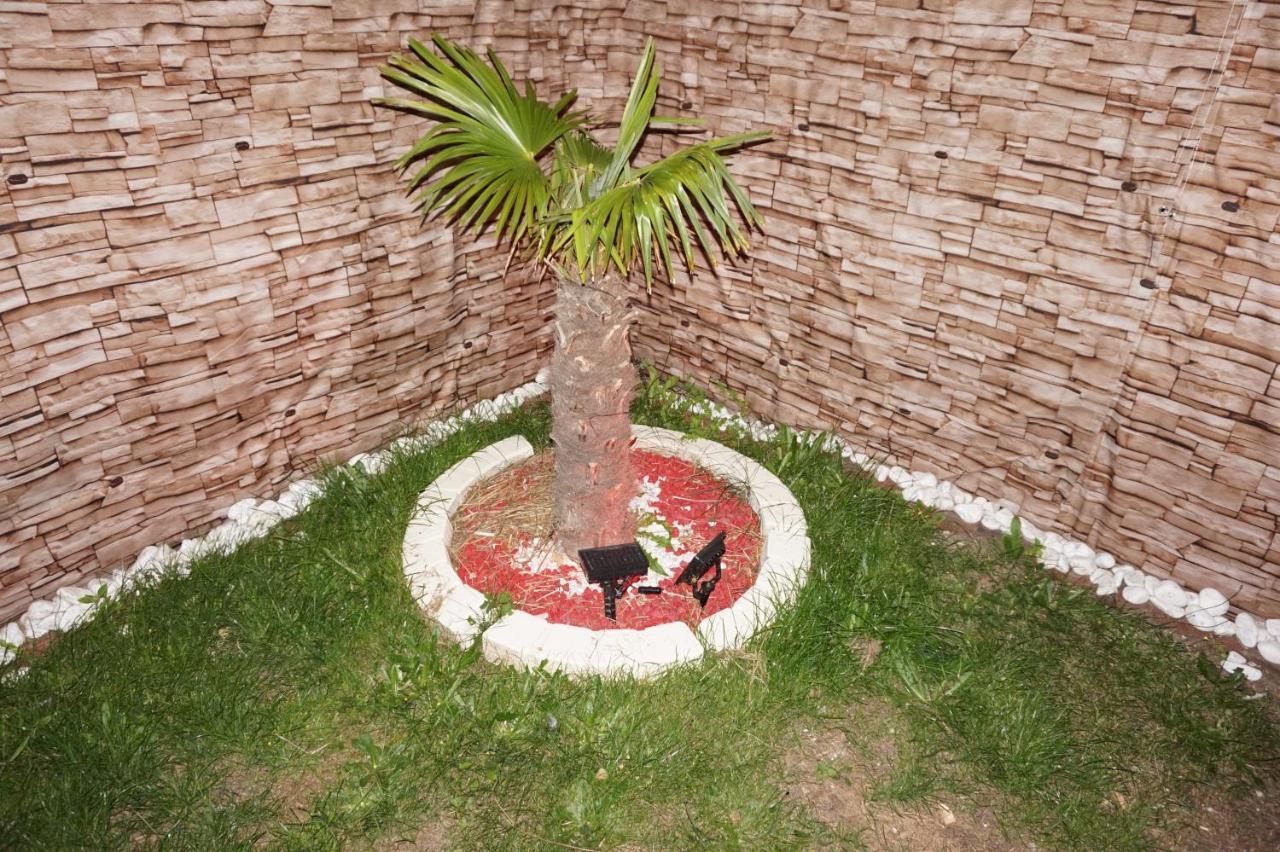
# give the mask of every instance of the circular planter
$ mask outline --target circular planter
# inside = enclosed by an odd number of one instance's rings
[[[810,546],[803,512],[789,490],[776,476],[750,459],[718,443],[659,428],[633,426],[637,448],[690,461],[720,479],[739,486],[759,518],[762,539],[760,564],[755,583],[730,607],[705,618],[693,628],[682,622],[671,622],[642,629],[595,629],[555,623],[516,609],[485,629],[481,640],[484,656],[492,662],[534,667],[541,665],[573,676],[626,674],[646,678],[674,665],[694,661],[706,652],[737,648],[773,620],[779,609],[790,601],[804,581],[809,566]],[[483,593],[461,582],[448,554],[452,531],[451,517],[470,487],[533,455],[533,447],[518,435],[490,445],[448,469],[420,495],[404,539],[403,564],[414,598],[450,641],[466,644],[474,640],[486,618]]]

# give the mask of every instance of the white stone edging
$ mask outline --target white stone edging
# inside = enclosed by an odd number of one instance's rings
[[[452,530],[451,518],[469,487],[532,455],[533,449],[522,436],[501,440],[454,465],[422,492],[405,537],[402,562],[415,599],[448,639],[458,643],[472,642],[479,634],[484,656],[492,662],[531,668],[541,666],[573,676],[589,675],[650,677],[676,665],[697,661],[705,653],[741,647],[791,601],[809,572],[810,546],[803,511],[784,484],[761,465],[719,443],[660,428],[632,426],[637,448],[688,460],[730,484],[741,487],[760,520],[763,543],[760,570],[755,583],[733,605],[702,620],[695,631],[683,622],[671,622],[642,629],[594,629],[557,623],[517,610],[504,616],[480,633],[486,619],[484,595],[460,581],[448,553]]]
[[[132,563],[86,584],[63,587],[48,598],[34,601],[22,616],[0,629],[0,666],[8,662],[19,645],[36,640],[54,630],[66,631],[88,619],[102,602],[117,595],[126,583],[172,570],[184,577],[192,560],[209,552],[230,550],[237,545],[266,535],[276,524],[304,510],[320,492],[319,484],[309,478],[293,481],[276,499],[257,500],[249,498],[238,501],[227,508],[225,521],[200,537],[186,538],[175,548],[162,544],[145,547]],[[452,417],[428,424],[420,435],[395,439],[384,450],[354,455],[346,462],[374,475],[383,469],[395,451],[429,446],[438,443],[470,422],[492,421],[547,391],[545,370],[535,380],[489,400],[483,400]]]
[[[1234,637],[1247,649],[1254,649],[1265,660],[1280,667],[1280,618],[1263,619],[1240,609],[1232,621],[1228,616],[1229,598],[1217,589],[1208,586],[1197,593],[1184,589],[1175,580],[1158,578],[1129,565],[1118,565],[1114,555],[1092,549],[1088,544],[1051,532],[1043,532],[1026,518],[1019,518],[1023,541],[1042,545],[1041,562],[1047,568],[1088,578],[1101,598],[1118,594],[1127,603],[1137,606],[1149,603],[1174,620],[1184,618],[1197,629],[1224,637]],[[931,508],[951,512],[966,523],[1006,534],[1011,530],[1018,507],[1006,500],[994,501],[968,493],[931,473],[911,471],[901,467],[879,464],[842,437],[825,436],[835,443],[844,458],[865,470],[879,482],[893,482],[904,498]],[[723,427],[740,428],[757,440],[769,440],[777,434],[777,427],[741,416],[708,399],[686,405],[688,412],[706,415]],[[1227,672],[1241,671],[1248,681],[1258,681],[1264,672],[1236,651],[1231,651],[1221,666]],[[801,433],[809,440],[821,440],[822,432]]]
[[[13,657],[11,647],[35,640],[53,630],[67,630],[89,617],[103,599],[114,596],[130,578],[156,573],[173,566],[182,575],[195,555],[210,547],[223,548],[266,534],[276,523],[302,510],[315,496],[316,484],[304,478],[293,483],[275,500],[244,499],[227,508],[227,521],[201,538],[185,539],[176,550],[164,544],[144,548],[134,562],[84,586],[62,587],[51,597],[33,602],[23,616],[0,629],[0,666]],[[1051,532],[1041,532],[1029,521],[1020,518],[1024,540],[1043,544],[1045,567],[1090,578],[1101,597],[1120,593],[1121,599],[1135,606],[1150,603],[1172,618],[1184,617],[1199,629],[1234,637],[1247,649],[1255,649],[1263,659],[1280,667],[1280,618],[1265,619],[1240,610],[1232,621],[1225,616],[1230,604],[1225,595],[1210,587],[1193,594],[1172,580],[1161,580],[1129,565],[1117,565],[1113,555],[1094,551],[1086,544]],[[1008,533],[1017,507],[971,495],[934,475],[878,464],[843,438],[835,438],[844,457],[867,470],[880,481],[891,480],[907,498],[952,514],[969,524],[979,524],[992,530]],[[490,400],[481,401],[452,418],[431,423],[420,436],[395,440],[387,450],[355,456],[348,460],[373,474],[382,469],[392,449],[410,445],[427,446],[444,439],[468,422],[492,420],[547,391],[545,368],[536,380]],[[775,436],[778,427],[741,417],[715,402],[705,401],[688,405],[690,412],[706,414],[723,425],[743,429],[760,441]],[[1248,680],[1257,681],[1263,671],[1233,650],[1223,664],[1224,671],[1242,671]]]

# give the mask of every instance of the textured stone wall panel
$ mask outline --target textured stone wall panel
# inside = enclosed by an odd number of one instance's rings
[[[1011,499],[1035,522],[1072,533],[1147,569],[1194,586],[1215,585],[1252,610],[1280,614],[1280,380],[1279,95],[1276,44],[1280,7],[1269,3],[1019,2],[702,3],[610,4],[626,37],[588,33],[586,54],[605,75],[605,91],[624,93],[628,64],[614,60],[609,49],[655,33],[668,74],[662,105],[708,115],[719,133],[769,126],[776,140],[738,158],[735,165],[768,223],[747,264],[716,279],[704,275],[655,288],[638,351],[676,370],[725,381],[766,416],[836,429],[915,468],[936,470],[989,497]]]
[[[657,37],[665,69],[662,110],[705,114],[718,133],[770,127],[777,139],[736,158],[733,166],[769,222],[746,265],[656,286],[636,346],[661,365],[736,388],[761,415],[838,430],[909,465],[955,476],[962,487],[1017,502],[1026,516],[1191,585],[1215,584],[1246,609],[1280,615],[1280,378],[1277,369],[1280,82],[1280,8],[1273,3],[974,0],[941,3],[703,0],[586,3],[394,0],[11,4],[0,8],[0,164],[28,181],[0,187],[0,619],[56,586],[128,558],[145,543],[180,536],[243,493],[266,493],[318,455],[370,444],[420,412],[509,388],[545,357],[549,288],[503,269],[493,247],[418,228],[387,165],[417,133],[416,122],[371,109],[377,66],[411,34],[435,29],[490,44],[548,94],[576,85],[583,103],[604,115],[620,108],[644,34]]]
[[[175,539],[214,520],[228,504],[245,495],[268,495],[319,459],[368,448],[422,414],[498,393],[527,380],[547,355],[550,290],[519,270],[503,278],[504,252],[451,235],[447,226],[421,228],[389,165],[423,127],[423,121],[371,107],[369,98],[385,91],[376,69],[411,36],[439,29],[467,41],[500,41],[512,67],[557,86],[560,67],[528,49],[581,27],[571,14],[553,15],[499,3],[208,1],[11,3],[0,8],[0,325],[0,623],[17,616],[31,599],[129,560],[145,545]]]

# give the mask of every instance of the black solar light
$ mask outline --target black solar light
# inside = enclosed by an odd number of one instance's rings
[[[645,575],[649,566],[647,557],[638,543],[631,543],[579,550],[578,555],[589,582],[600,584],[604,595],[604,610],[606,618],[616,621],[616,601],[625,591],[624,580]]]
[[[690,585],[693,591],[693,595],[703,608],[721,577],[721,561],[726,551],[725,540],[725,533],[721,531],[697,553],[677,578],[676,584],[686,583]],[[710,579],[702,580],[703,576],[714,567],[714,574]]]

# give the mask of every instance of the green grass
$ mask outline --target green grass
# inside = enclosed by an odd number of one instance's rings
[[[549,429],[546,406],[538,403],[491,424],[475,424],[426,451],[400,456],[377,477],[342,468],[324,473],[324,496],[266,538],[195,563],[188,578],[167,577],[127,592],[36,659],[18,659],[0,684],[0,845],[24,848],[338,849],[415,836],[423,824],[458,848],[859,848],[857,826],[834,828],[786,794],[776,770],[799,724],[848,726],[852,740],[879,735],[854,723],[869,705],[889,707],[897,761],[873,793],[893,806],[969,796],[996,803],[1004,827],[1068,848],[1146,848],[1150,825],[1182,816],[1175,804],[1189,792],[1222,794],[1276,777],[1280,742],[1270,699],[1257,700],[1137,615],[1118,612],[995,546],[957,546],[939,533],[936,516],[842,469],[839,459],[785,433],[769,444],[717,435],[779,473],[806,509],[814,546],[814,572],[795,606],[745,653],[721,656],[650,682],[586,680],[489,666],[477,651],[439,644],[409,598],[398,561],[401,540],[416,494],[451,463],[496,440],[518,432],[545,446]],[[688,418],[654,380],[636,406],[637,420],[714,435],[706,418]],[[854,649],[870,638],[882,644],[871,664]],[[838,778],[845,769],[822,765],[818,776]]]

